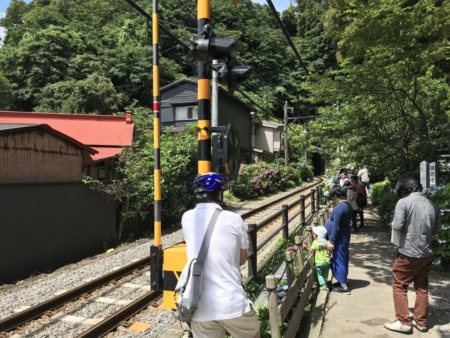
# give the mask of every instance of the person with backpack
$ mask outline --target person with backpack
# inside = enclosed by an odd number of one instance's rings
[[[358,172],[357,175],[358,178],[359,176],[360,181],[365,187],[367,191],[367,195],[370,197],[371,190],[370,187],[370,173],[366,167],[367,166],[362,166]]]
[[[209,172],[197,176],[193,183],[193,188],[197,202],[196,207],[185,212],[181,220],[183,232],[186,244],[188,261],[197,257],[210,220],[216,209],[221,209],[210,238],[209,248],[203,262],[202,273],[201,295],[197,309],[192,317],[191,324],[192,333],[195,338],[225,337],[226,331],[236,338],[260,338],[260,325],[256,314],[242,286],[242,278],[239,266],[247,261],[249,242],[246,227],[241,216],[234,212],[222,210],[223,193],[222,188],[223,184],[222,179],[217,173]]]
[[[364,209],[367,205],[367,198],[368,198],[365,185],[358,181],[358,177],[357,175],[354,175],[350,176],[350,183],[355,187],[356,193],[356,202],[358,206],[357,215],[359,216],[360,226],[356,228],[358,229],[364,227]],[[355,218],[355,224],[356,222],[356,216]]]
[[[356,224],[356,217],[359,211],[359,207],[357,203],[357,196],[356,187],[351,184],[350,180],[349,180],[345,182],[343,187],[347,190],[347,200],[352,210],[351,224],[354,233],[358,233],[359,232]]]

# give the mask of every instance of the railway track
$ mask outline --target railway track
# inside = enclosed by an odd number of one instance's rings
[[[47,326],[58,323],[67,323],[69,327],[71,323],[81,323],[91,326],[90,330],[76,335],[80,337],[100,337],[99,332],[107,333],[119,325],[125,319],[130,317],[144,308],[158,301],[161,297],[161,292],[149,291],[150,287],[148,282],[150,258],[146,257],[82,285],[69,291],[64,292],[48,300],[24,310],[14,315],[0,321],[0,337],[22,336],[43,326]],[[83,317],[83,312],[90,312],[84,309],[89,306],[104,307],[107,312],[97,311],[95,318]],[[128,299],[117,299],[112,295],[118,288],[124,288],[129,291],[120,292],[129,295]],[[116,312],[115,308],[119,308]]]
[[[150,261],[149,257],[144,257],[124,267],[82,285],[69,291],[64,292],[46,301],[26,309],[14,315],[0,321],[0,338],[7,337],[28,337],[27,333],[39,331],[39,326],[47,326],[53,323],[68,320],[73,322],[83,323],[82,328],[75,331],[71,336],[76,337],[100,337],[115,329],[124,321],[152,305],[156,306],[161,298],[161,292],[149,291],[149,269]],[[322,181],[320,180],[305,187],[293,190],[279,197],[263,202],[249,210],[242,208],[240,213],[247,224],[254,223],[258,224],[265,223],[258,232],[258,241],[264,241],[273,229],[278,228],[283,216],[277,214],[283,205],[289,205],[299,199],[299,195],[317,186]],[[134,288],[145,290],[129,299],[123,300],[101,296],[111,290],[133,284],[126,281],[134,278],[140,278],[146,280],[145,287],[139,286]],[[70,313],[83,313],[83,308],[93,302],[100,301],[104,304],[114,305],[114,309],[106,312],[97,311],[95,318],[90,318],[74,315]],[[244,278],[247,267],[245,265],[243,271]],[[267,246],[271,246],[273,241],[277,241],[276,237]],[[131,277],[138,275],[146,277]],[[291,206],[295,212],[295,206]]]

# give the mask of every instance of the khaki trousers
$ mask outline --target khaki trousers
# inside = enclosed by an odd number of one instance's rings
[[[227,331],[231,334],[233,338],[253,338],[260,331],[260,324],[257,316],[254,310],[252,310],[239,317],[231,319],[214,321],[197,322],[195,321],[191,321],[191,327],[194,338],[225,338],[225,331]]]

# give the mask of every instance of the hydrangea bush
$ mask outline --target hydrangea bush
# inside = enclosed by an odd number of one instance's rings
[[[439,206],[441,214],[440,219],[441,227],[440,227],[436,236],[434,245],[436,254],[436,259],[435,263],[444,266],[450,266],[450,184],[439,186],[438,187],[425,190],[425,194],[433,201]]]
[[[301,174],[299,170],[293,167],[289,167],[287,168],[279,164],[260,162],[256,164],[246,165],[241,165],[238,175],[235,181],[231,183],[230,190],[233,195],[241,199],[253,199],[262,196],[271,194],[278,191],[281,191],[301,185]]]
[[[330,189],[334,187],[335,186],[339,185],[339,179],[337,175],[335,176],[333,176],[325,181],[323,189],[322,188],[323,195],[322,199],[323,203],[328,203],[330,200],[331,202],[330,193]]]

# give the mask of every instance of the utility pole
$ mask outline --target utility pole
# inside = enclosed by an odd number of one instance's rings
[[[288,104],[286,100],[284,107],[284,124],[285,142],[284,141],[285,148],[285,167],[288,167],[289,161],[288,142],[288,110],[292,109],[292,107],[288,106]]]

